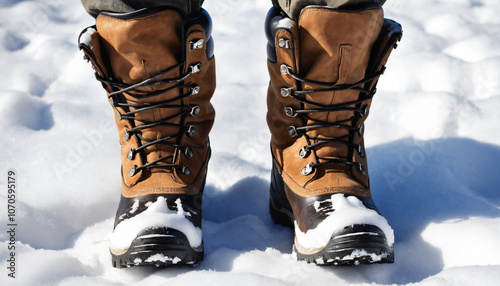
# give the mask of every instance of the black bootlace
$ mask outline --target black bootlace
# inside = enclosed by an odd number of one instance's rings
[[[160,79],[170,72],[181,67],[184,63],[169,68],[162,72],[139,83],[130,85],[112,80],[105,79],[97,74],[96,75],[97,79],[105,85],[111,86],[113,90],[109,92],[108,96],[111,103],[115,109],[118,121],[129,120],[133,128],[124,131],[124,138],[127,142],[134,134],[138,137],[141,143],[137,148],[132,148],[127,155],[127,160],[133,160],[136,154],[151,146],[160,144],[173,146],[177,150],[171,155],[159,158],[151,162],[147,162],[141,166],[134,165],[130,171],[128,176],[133,176],[138,172],[145,169],[158,168],[171,168],[180,169],[183,174],[190,175],[191,173],[190,169],[186,166],[174,163],[164,163],[167,162],[176,162],[175,156],[179,149],[188,159],[194,155],[191,147],[200,148],[204,146],[191,144],[189,148],[173,142],[180,142],[180,139],[184,134],[190,137],[194,136],[196,128],[192,125],[175,124],[170,121],[178,117],[195,116],[200,112],[199,106],[193,105],[189,106],[185,105],[183,100],[188,97],[195,95],[200,91],[200,87],[195,84],[185,84],[184,81],[191,75],[200,71],[201,64],[190,65],[187,73],[177,78],[167,79]],[[178,109],[179,113],[152,122],[139,119],[135,115],[141,112],[147,111],[152,109]],[[128,103],[123,94],[125,93],[135,99],[142,100],[154,97],[175,89],[181,89],[180,95],[167,100],[154,103],[148,103],[140,104]],[[179,129],[178,133],[155,140],[149,139],[142,135],[142,130],[160,126],[175,128]],[[175,84],[169,87],[152,91],[146,91],[140,88],[157,86],[164,84]],[[118,107],[126,111],[121,114]],[[187,93],[182,92],[185,89],[190,89]],[[137,125],[135,122],[141,122]]]
[[[303,158],[309,156],[310,152],[319,146],[332,143],[337,144],[343,144],[348,146],[349,150],[356,149],[362,158],[366,155],[363,145],[352,143],[356,131],[361,137],[363,134],[363,125],[355,126],[356,121],[362,118],[368,114],[368,105],[361,106],[366,102],[371,100],[376,92],[376,88],[370,89],[363,88],[367,83],[371,83],[383,74],[383,69],[371,76],[352,84],[338,84],[311,80],[303,78],[293,73],[291,67],[283,64],[281,67],[281,73],[289,75],[297,81],[324,87],[319,89],[294,91],[293,88],[281,88],[281,95],[284,97],[289,97],[301,103],[301,106],[307,105],[315,108],[305,109],[294,109],[291,107],[285,107],[285,112],[288,117],[300,117],[303,122],[311,122],[311,124],[302,126],[288,126],[288,132],[291,137],[296,137],[305,136],[308,145],[302,147],[299,156]],[[356,100],[338,104],[328,105],[321,104],[305,99],[305,95],[313,95],[314,93],[343,91],[354,90],[360,92],[360,97]],[[320,157],[315,153],[316,163],[312,162],[302,168],[301,172],[305,175],[309,175],[318,167],[331,164],[343,164],[356,167],[363,175],[367,174],[365,167],[358,162],[353,162],[351,158],[346,160],[338,158]],[[330,112],[337,112],[340,111],[350,111],[354,114],[349,118],[333,122],[327,122],[309,117],[309,114],[313,113]],[[321,128],[334,128],[347,129],[349,133],[343,136],[335,138],[329,138],[318,136],[310,136],[307,132],[311,130]]]

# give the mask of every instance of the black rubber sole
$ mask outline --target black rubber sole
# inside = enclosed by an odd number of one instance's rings
[[[386,238],[382,230],[376,226],[370,225],[354,225],[345,228],[341,231],[332,235],[328,244],[322,249],[313,253],[304,254],[299,251],[297,245],[294,245],[294,250],[297,254],[298,260],[304,260],[310,263],[314,263],[318,265],[347,265],[371,264],[380,263],[394,263],[394,255],[393,248],[388,246]]]
[[[203,247],[203,242],[200,249],[192,249],[186,236],[178,230],[166,228],[156,228],[147,230],[140,233],[133,241],[126,252],[118,254],[111,252],[113,267],[122,268],[136,266],[145,266],[164,267],[178,265],[183,265],[194,266],[200,263],[203,259],[204,254]]]

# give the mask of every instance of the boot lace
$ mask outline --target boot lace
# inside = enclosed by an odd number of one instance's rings
[[[118,121],[129,120],[133,128],[124,131],[124,138],[127,142],[134,134],[138,137],[140,141],[139,147],[131,149],[127,155],[127,160],[133,160],[136,154],[149,147],[155,145],[169,145],[176,148],[174,154],[159,158],[151,162],[143,161],[147,163],[140,166],[134,165],[130,171],[128,176],[133,176],[138,172],[142,170],[156,168],[172,168],[181,170],[183,174],[190,175],[191,171],[188,167],[180,164],[172,163],[177,161],[175,157],[179,150],[188,158],[193,158],[193,152],[191,148],[201,148],[204,146],[191,144],[190,147],[181,145],[174,142],[180,142],[181,137],[185,135],[193,137],[196,131],[193,125],[172,123],[171,121],[178,117],[182,117],[181,121],[183,124],[185,116],[195,116],[200,112],[200,107],[195,105],[188,106],[184,104],[184,99],[199,93],[200,89],[199,85],[195,84],[185,84],[184,81],[191,75],[199,72],[201,68],[200,63],[189,66],[187,73],[177,78],[167,79],[161,79],[170,72],[182,66],[184,62],[177,65],[169,68],[162,72],[139,83],[130,85],[112,80],[105,79],[97,74],[96,76],[99,81],[112,87],[113,89],[108,95],[110,101],[115,109]],[[175,109],[180,111],[178,113],[156,121],[148,121],[140,119],[135,115],[152,109]],[[124,93],[135,99],[142,100],[154,97],[175,89],[181,89],[180,95],[167,100],[154,103],[128,103],[124,96]],[[143,130],[161,126],[174,128],[180,130],[177,133],[154,140],[147,138],[142,135]],[[144,87],[152,87],[165,84],[174,84],[166,88],[150,91],[145,91]],[[120,113],[118,107],[125,111]],[[185,89],[189,89],[187,93],[183,92]]]
[[[365,151],[363,145],[352,143],[356,132],[361,136],[363,135],[363,128],[362,124],[356,126],[356,122],[363,117],[368,115],[368,105],[362,105],[367,101],[371,100],[376,92],[375,88],[370,90],[362,87],[375,80],[383,74],[384,69],[364,79],[352,84],[338,84],[311,80],[303,78],[292,72],[292,68],[284,64],[280,67],[281,73],[290,75],[292,78],[302,83],[306,83],[324,87],[319,89],[294,91],[293,88],[281,88],[281,95],[284,97],[289,97],[301,103],[302,109],[295,109],[289,106],[285,107],[285,112],[288,117],[300,117],[303,122],[312,122],[308,125],[298,126],[288,126],[288,132],[291,137],[297,137],[304,136],[308,144],[301,148],[299,155],[302,158],[309,156],[310,152],[323,145],[328,144],[342,144],[347,145],[350,151],[356,149],[361,157],[365,157]],[[313,96],[316,93],[327,92],[344,91],[346,90],[354,90],[360,92],[360,97],[356,100],[338,104],[326,105],[321,104],[305,99],[305,95]],[[309,175],[318,167],[331,164],[343,164],[356,167],[363,175],[367,174],[365,167],[360,162],[353,162],[349,157],[345,159],[325,157],[320,157],[314,152],[316,158],[316,162],[311,162],[301,169],[302,175]],[[309,114],[327,112],[337,112],[339,111],[350,111],[354,114],[349,118],[332,122],[328,122],[312,118]],[[345,129],[350,132],[346,135],[335,138],[330,138],[319,136],[309,136],[308,131],[321,128],[334,128]],[[305,104],[313,108],[305,109]]]

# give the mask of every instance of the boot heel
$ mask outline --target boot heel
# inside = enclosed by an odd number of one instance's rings
[[[294,218],[293,214],[292,209],[286,197],[283,180],[278,171],[276,167],[273,162],[273,167],[272,174],[270,190],[270,204],[269,204],[271,216],[275,223],[285,226],[290,227],[294,227]]]
[[[270,196],[270,205],[269,203],[271,217],[275,223],[280,224],[280,225],[293,228],[294,226],[293,220],[290,218],[294,216],[293,215],[293,214],[285,208],[277,206],[272,196]]]

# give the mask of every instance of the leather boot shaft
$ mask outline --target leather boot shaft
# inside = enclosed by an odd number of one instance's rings
[[[282,173],[282,177],[295,194],[306,197],[322,194],[340,193],[366,197],[370,197],[369,177],[363,138],[364,126],[375,90],[375,86],[390,53],[401,34],[401,29],[390,25],[394,21],[384,20],[382,8],[378,5],[366,5],[358,10],[345,10],[314,6],[303,9],[297,23],[283,16],[275,10],[270,12],[267,19],[268,53],[268,66],[271,79],[268,92],[268,111],[267,120],[272,136],[272,150],[275,163]],[[388,33],[393,33],[390,43],[381,41]],[[396,30],[387,30],[387,26]]]
[[[80,39],[80,46],[96,70],[96,76],[103,84],[108,93],[108,99],[115,112],[122,155],[123,197],[162,193],[193,194],[198,192],[202,187],[206,173],[206,167],[210,155],[208,135],[213,124],[215,113],[210,101],[215,89],[215,65],[211,35],[211,20],[206,12],[201,13],[199,17],[185,21],[179,13],[174,10],[147,9],[125,14],[101,13],[96,20],[96,26],[85,30]]]
[[[394,259],[394,233],[386,219],[382,217],[372,200],[363,137],[364,127],[378,79],[382,73],[390,53],[403,34],[400,25],[390,20],[384,20],[382,8],[376,4],[367,4],[356,8],[338,9],[327,7],[309,6],[301,10],[297,22],[290,20],[277,10],[273,9],[269,12],[266,23],[268,42],[268,65],[270,78],[267,121],[272,134],[271,147],[273,158],[273,168],[270,191],[270,209],[273,220],[281,224],[294,227],[294,249],[298,259],[322,265],[356,265],[362,263],[392,263]]]
[[[202,199],[210,151],[208,135],[213,124],[215,113],[210,101],[215,89],[215,63],[211,33],[211,19],[204,9],[196,18],[185,19],[177,10],[157,9],[143,9],[128,13],[117,13],[101,12],[96,20],[96,25],[85,29],[80,36],[79,45],[95,70],[96,79],[102,83],[114,112],[120,140],[122,165],[122,192],[110,241],[110,250],[113,266],[119,268],[140,265],[195,265],[203,259],[204,247],[202,236]]]

